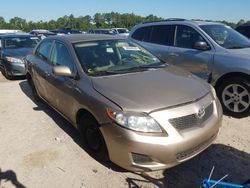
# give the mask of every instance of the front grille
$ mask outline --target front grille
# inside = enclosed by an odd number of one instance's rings
[[[174,126],[177,130],[182,130],[190,128],[195,127],[201,126],[213,113],[213,103],[210,104],[210,105],[205,108],[205,113],[203,117],[201,118],[199,118],[197,114],[193,114],[181,117],[170,119],[169,120],[170,124]]]

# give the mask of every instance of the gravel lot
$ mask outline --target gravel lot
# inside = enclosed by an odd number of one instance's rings
[[[80,146],[79,135],[75,129],[59,115],[46,104],[38,104],[34,103],[31,92],[26,80],[21,80],[7,81],[0,73],[0,179],[0,188],[19,187],[28,187],[32,188],[41,187],[60,187],[64,188],[72,187],[76,188],[87,187],[144,187],[193,188],[198,187],[202,178],[207,178],[212,167],[215,166],[214,179],[218,179],[229,173],[228,181],[232,181],[240,184],[250,178],[250,118],[236,119],[224,116],[223,121],[223,126],[219,136],[214,144],[207,150],[195,158],[183,164],[168,170],[139,174],[125,171],[111,163],[104,164],[100,163],[94,159]]]

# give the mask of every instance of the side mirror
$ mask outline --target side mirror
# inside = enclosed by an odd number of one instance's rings
[[[75,76],[75,74],[73,74],[69,67],[65,66],[56,66],[54,67],[53,68],[52,73],[57,76],[69,77],[74,78]]]
[[[196,42],[194,45],[194,49],[200,50],[203,51],[210,50],[210,46],[205,42],[203,41],[198,41],[200,42]]]

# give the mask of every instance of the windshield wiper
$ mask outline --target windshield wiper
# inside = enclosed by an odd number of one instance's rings
[[[158,62],[156,63],[148,64],[140,65],[141,68],[163,68],[167,66],[167,64],[166,63]]]
[[[120,74],[125,73],[136,72],[140,72],[148,70],[148,68],[146,67],[137,66],[133,66],[133,67],[126,68],[124,69],[110,70],[106,70],[105,72],[109,74]]]

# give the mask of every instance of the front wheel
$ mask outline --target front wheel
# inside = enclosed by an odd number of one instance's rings
[[[12,80],[13,78],[13,76],[8,73],[10,72],[8,72],[6,67],[4,64],[2,70],[3,68],[3,75],[7,78],[5,79]]]
[[[230,78],[232,79],[225,80],[217,89],[217,93],[219,98],[221,102],[225,113],[234,117],[244,117],[250,114],[250,82],[247,80],[243,78]]]
[[[87,150],[89,151],[92,156],[98,160],[103,161],[108,161],[108,154],[105,142],[101,132],[99,128],[98,122],[92,117],[90,116],[85,116],[80,119],[79,131],[80,131],[82,141]]]

